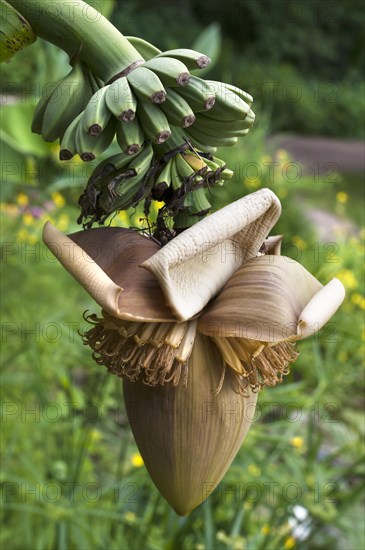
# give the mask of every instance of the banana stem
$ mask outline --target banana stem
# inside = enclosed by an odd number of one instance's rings
[[[8,0],[8,2],[26,18],[37,35],[65,50],[72,59],[75,55],[89,67],[93,73],[105,82],[109,82],[119,76],[124,76],[144,62],[139,53],[129,42],[110,22],[91,6],[80,0],[49,0],[45,2],[38,0]]]

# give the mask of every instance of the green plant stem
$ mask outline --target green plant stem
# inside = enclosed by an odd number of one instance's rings
[[[75,55],[88,66],[94,74],[107,83],[118,75],[122,76],[129,73],[134,68],[144,62],[139,53],[119,31],[104,17],[91,6],[80,0],[69,1],[65,0],[48,0],[44,2],[37,0],[9,0],[10,4],[20,12],[27,20],[36,34],[40,37],[56,45],[66,51],[72,60]]]

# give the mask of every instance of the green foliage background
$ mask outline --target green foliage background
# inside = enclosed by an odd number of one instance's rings
[[[364,427],[363,414],[364,289],[362,261],[364,250],[362,174],[313,175],[302,173],[299,179],[287,177],[288,153],[269,150],[266,137],[273,131],[328,135],[339,138],[361,136],[362,93],[359,2],[269,2],[249,1],[225,2],[189,0],[162,3],[150,1],[119,2],[111,18],[127,34],[140,35],[162,48],[191,45],[213,21],[221,23],[223,47],[211,75],[240,85],[254,94],[257,123],[249,136],[233,149],[218,152],[238,175],[214,196],[215,209],[264,185],[273,189],[283,203],[283,214],[276,231],[284,234],[284,253],[299,261],[324,283],[336,275],[344,282],[348,293],[342,308],[316,338],[301,343],[301,355],[283,384],[260,394],[257,415],[249,434],[228,473],[212,496],[189,516],[180,519],[154,488],[138,454],[126,417],[119,379],[108,375],[92,361],[77,332],[83,329],[82,311],[96,311],[93,303],[41,244],[41,230],[45,220],[50,219],[64,232],[78,231],[76,201],[92,168],[75,160],[66,165],[59,162],[57,144],[46,144],[29,130],[38,88],[68,72],[67,58],[55,48],[39,41],[2,69],[2,91],[17,99],[1,105],[2,192],[1,203],[2,337],[2,405],[1,544],[4,549],[90,550],[103,549],[265,550],[318,549],[359,550],[365,546],[363,524]],[[329,240],[321,241],[304,214],[314,206],[322,206],[344,223]],[[139,226],[139,213],[132,211],[114,218],[115,225]],[[302,92],[298,101],[290,101],[283,92],[290,82]],[[260,168],[252,174],[243,169],[249,162]],[[268,166],[274,160],[278,162],[273,178]]]

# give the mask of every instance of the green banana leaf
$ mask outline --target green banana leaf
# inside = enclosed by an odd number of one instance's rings
[[[1,119],[0,140],[15,151],[22,154],[28,154],[40,157],[47,157],[50,153],[50,145],[44,142],[40,136],[31,132],[31,124],[35,106],[34,102],[23,102],[19,98],[19,102],[1,106]],[[3,156],[3,162],[7,160]]]
[[[115,0],[88,0],[88,4],[101,13],[105,17],[109,19],[110,19],[111,16],[113,12],[115,5]]]
[[[211,63],[208,67],[204,69],[200,69],[196,71],[191,71],[199,76],[203,75],[209,71],[215,66],[218,61],[221,49],[222,43],[222,35],[220,25],[217,23],[212,23],[204,30],[194,42],[191,47],[192,49],[200,52],[206,55],[211,59]]]

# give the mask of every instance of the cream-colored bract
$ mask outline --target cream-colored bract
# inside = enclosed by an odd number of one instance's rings
[[[230,278],[245,261],[257,255],[268,234],[279,218],[281,211],[281,205],[275,194],[268,189],[262,189],[243,198],[225,207],[202,220],[179,235],[141,265],[152,272],[158,280],[168,303],[176,317],[181,321],[189,319],[201,311],[206,305],[221,289]]]
[[[301,339],[312,336],[326,324],[329,319],[333,316],[345,298],[345,290],[343,285],[338,279],[334,278],[326,285],[319,290],[308,303],[299,316],[299,321],[297,329],[297,336]]]

